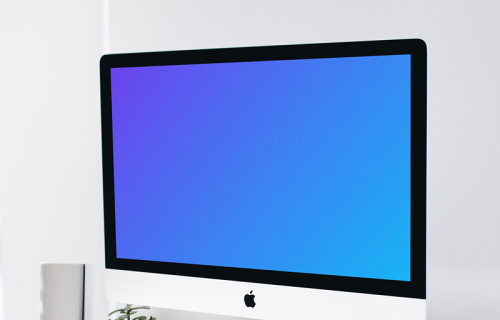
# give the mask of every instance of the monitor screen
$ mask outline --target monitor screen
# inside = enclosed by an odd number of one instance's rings
[[[410,55],[338,58],[117,68],[111,69],[116,236],[117,258],[319,274],[410,281]]]
[[[107,266],[112,268],[191,276],[412,297],[425,297],[425,226],[425,84],[420,79],[425,64],[412,46],[381,41],[362,45],[331,44],[120,55],[106,63],[103,132],[106,216]]]

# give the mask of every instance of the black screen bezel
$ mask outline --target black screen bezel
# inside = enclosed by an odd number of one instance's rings
[[[427,51],[425,43],[419,39],[395,40],[272,46],[258,47],[212,49],[103,55],[100,62],[102,138],[103,176],[106,268],[110,269],[135,271],[186,276],[311,288],[424,299],[426,298],[426,141]],[[116,258],[115,209],[114,192],[111,96],[110,68],[170,65],[276,60],[393,55],[411,54],[411,281],[400,281],[275,271],[187,264],[125,259]]]

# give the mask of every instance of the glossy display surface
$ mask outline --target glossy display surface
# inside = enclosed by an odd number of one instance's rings
[[[116,68],[111,68],[111,87],[117,258],[254,269],[405,281],[410,281],[410,202],[411,56],[406,54],[362,57],[309,59]]]

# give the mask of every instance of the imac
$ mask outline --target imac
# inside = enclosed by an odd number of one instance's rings
[[[253,319],[278,319],[425,320],[426,313],[426,44],[418,39],[194,50],[106,55],[100,60],[106,269],[106,290],[111,301]]]

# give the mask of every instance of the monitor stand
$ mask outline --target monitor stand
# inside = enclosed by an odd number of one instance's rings
[[[163,308],[151,307],[151,310],[138,310],[139,312],[133,316],[146,315],[148,320],[150,316],[154,317],[158,320],[168,319],[169,320],[259,320],[254,318],[238,317],[198,312],[182,310]],[[118,303],[116,309],[125,307],[125,304]],[[110,319],[115,319],[116,317],[111,316]],[[135,307],[136,305],[132,306]]]
[[[165,319],[172,320],[258,320],[256,319],[246,318],[229,316],[189,311],[182,310],[178,310],[162,308],[151,308],[151,315],[155,316],[157,320]]]

